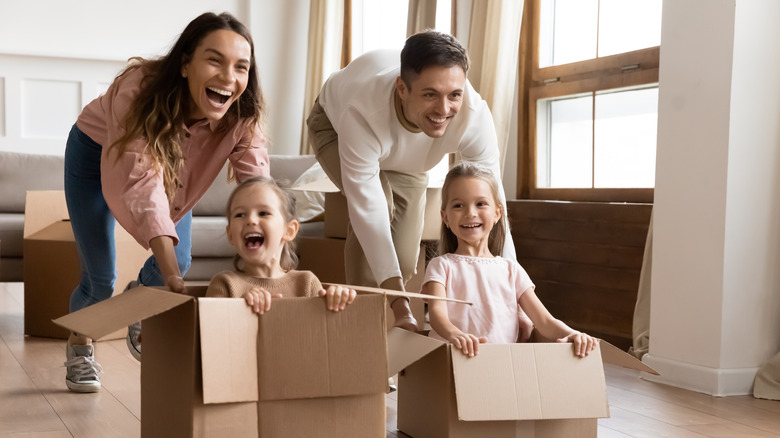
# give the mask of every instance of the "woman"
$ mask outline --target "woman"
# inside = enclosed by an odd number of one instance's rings
[[[206,13],[190,22],[168,54],[152,61],[137,58],[116,78],[105,94],[87,105],[71,130],[65,151],[65,195],[82,268],[81,280],[71,296],[70,312],[109,298],[113,292],[116,275],[114,236],[115,219],[144,247],[154,252],[139,273],[137,284],[168,287],[175,292],[186,293],[182,277],[190,265],[191,210],[212,183],[227,160],[231,162],[233,176],[240,182],[254,176],[269,176],[269,163],[262,126],[265,104],[257,73],[252,38],[247,28],[231,15]],[[95,360],[91,339],[74,333],[70,336],[66,350],[67,386],[74,392],[97,392],[100,388],[100,366]],[[131,352],[140,360],[140,323],[129,328],[128,342]]]

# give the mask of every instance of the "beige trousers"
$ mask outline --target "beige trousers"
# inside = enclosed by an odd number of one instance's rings
[[[428,177],[426,172],[410,173],[391,171],[380,171],[379,176],[386,198],[392,237],[404,284],[414,275],[420,250]],[[343,192],[337,134],[320,104],[316,101],[307,120],[309,132],[309,140],[312,145],[316,158],[325,172],[338,188]],[[348,228],[345,250],[345,275],[348,284],[375,287],[379,285],[375,279],[363,251],[363,246],[371,245],[371,242],[359,242],[350,224]],[[378,279],[380,283],[387,279]]]

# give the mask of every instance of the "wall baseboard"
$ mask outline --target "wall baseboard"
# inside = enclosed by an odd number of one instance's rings
[[[660,373],[659,377],[646,373],[642,373],[641,377],[645,380],[669,385],[716,396],[753,395],[753,384],[758,367],[727,369],[718,369],[674,360],[648,354],[643,357],[642,361]]]

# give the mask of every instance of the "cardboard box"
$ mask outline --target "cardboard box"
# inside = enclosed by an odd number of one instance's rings
[[[395,330],[389,334],[388,344],[404,346],[405,356],[391,359],[390,368],[395,371],[403,370],[399,376],[398,411],[398,430],[417,438],[495,437],[508,438],[531,437],[597,437],[597,419],[610,417],[602,361],[657,374],[654,370],[615,347],[603,341],[588,357],[580,359],[573,355],[571,344],[545,343],[510,344],[482,344],[475,358],[468,358],[446,343],[414,333]],[[389,347],[390,351],[399,351],[400,347]]]
[[[23,249],[24,253],[23,275],[24,281],[24,331],[26,335],[66,339],[70,332],[52,323],[52,319],[68,314],[71,294],[80,280],[81,269],[79,260],[65,202],[64,191],[28,191],[26,200]],[[128,282],[137,277],[139,270],[151,253],[140,246],[121,226],[117,225],[115,233],[118,274],[114,294],[122,293]],[[126,328],[107,335],[104,339],[117,339],[125,336]]]
[[[295,298],[275,300],[270,311],[261,316],[254,314],[241,298],[197,298],[205,294],[206,286],[187,286],[192,297],[152,288],[140,287],[56,320],[63,327],[97,338],[137,320],[142,320],[143,358],[141,365],[141,431],[143,437],[224,437],[385,437],[385,396],[388,382],[387,351],[384,312],[386,299],[383,293],[363,293],[343,312],[327,312],[323,298]]]
[[[340,239],[323,237],[303,236],[299,235],[296,240],[299,257],[298,269],[312,271],[322,283],[329,283],[342,284],[346,283],[345,272],[345,260],[344,255],[345,239]],[[425,270],[425,246],[421,245],[415,276],[407,282],[406,289],[412,292],[418,292],[421,288]],[[422,299],[412,298],[410,304],[413,315],[418,322],[418,330],[424,329],[424,322],[425,305]],[[387,323],[389,328],[393,327],[395,319],[392,310],[388,307]]]
[[[325,237],[346,239],[349,217],[346,197],[340,191],[328,178],[292,188],[293,190],[325,192],[325,198],[324,233]],[[440,239],[441,223],[440,209],[441,205],[441,183],[432,181],[426,191],[426,202],[422,240],[436,240]]]

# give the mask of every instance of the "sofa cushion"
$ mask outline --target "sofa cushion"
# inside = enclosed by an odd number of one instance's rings
[[[0,152],[0,213],[24,213],[25,199],[27,190],[63,190],[64,180],[64,157],[56,155],[41,155],[10,152]]]
[[[220,216],[224,217],[226,214],[227,202],[230,195],[235,187],[235,182],[227,182],[227,171],[228,165],[226,163],[212,185],[193,209],[193,216]],[[271,175],[274,179],[290,184],[295,180],[316,162],[314,155],[271,155],[269,158]]]

